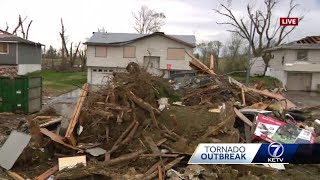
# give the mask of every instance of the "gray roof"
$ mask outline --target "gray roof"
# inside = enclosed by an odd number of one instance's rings
[[[320,36],[308,36],[302,39],[285,44],[275,47],[270,48],[265,51],[271,51],[285,49],[302,50],[319,50],[320,48]]]
[[[164,33],[156,32],[158,33],[148,34],[144,34],[124,33],[110,33],[94,32],[90,39],[84,44],[100,44],[119,45],[123,45],[144,38],[155,35],[161,35],[181,42],[192,46],[195,46],[196,41],[194,35],[165,35]]]
[[[38,43],[22,38],[14,35],[8,34],[0,34],[0,42],[8,42],[17,43],[30,44],[35,45],[33,44],[40,45],[42,44]]]

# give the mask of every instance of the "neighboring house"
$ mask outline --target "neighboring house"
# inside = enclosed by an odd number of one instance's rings
[[[251,67],[250,70],[250,76],[259,76],[264,75],[265,64],[262,58],[263,57],[254,57],[256,58],[252,58],[250,62]]]
[[[267,73],[267,75],[274,77],[278,79],[285,85],[286,85],[288,90],[320,91],[320,36],[310,36],[297,41],[292,42],[287,44],[272,48],[268,49],[267,51],[271,52],[271,59],[269,63],[269,67]]]
[[[191,35],[167,35],[161,32],[157,32],[152,34],[140,34],[118,33],[110,33],[94,32],[91,38],[85,43],[87,46],[87,65],[88,69],[87,78],[88,83],[93,84],[100,84],[108,81],[112,74],[112,72],[119,71],[124,71],[128,63],[135,62],[141,65],[148,66],[148,71],[155,75],[162,75],[164,72],[164,78],[168,78],[172,75],[183,71],[190,70],[189,62],[192,58],[185,53],[186,51],[192,54],[195,46],[195,36]]]
[[[2,33],[0,33],[0,67],[10,66],[11,67],[16,67],[17,69],[18,75],[24,75],[30,72],[41,70],[42,52],[42,44],[33,42],[14,35]]]

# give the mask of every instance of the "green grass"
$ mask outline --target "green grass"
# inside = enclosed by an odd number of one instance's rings
[[[277,79],[272,77],[268,77],[267,76],[263,77],[250,77],[249,80],[250,85],[253,85],[257,83],[262,81],[267,89],[273,89],[281,86],[281,82]],[[233,75],[235,76],[230,76],[233,78],[238,81],[242,83],[244,83],[246,82],[246,78],[245,76]]]
[[[75,89],[79,87],[76,86],[82,86],[86,81],[86,72],[59,72],[52,70],[45,70],[41,71],[34,72],[28,75],[29,76],[41,76],[43,79],[43,88],[45,95],[50,95],[52,96],[61,94]]]

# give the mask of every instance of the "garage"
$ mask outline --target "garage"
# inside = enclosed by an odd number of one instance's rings
[[[289,72],[287,76],[287,89],[290,90],[310,91],[311,89],[312,77],[312,73],[307,73],[293,72]]]

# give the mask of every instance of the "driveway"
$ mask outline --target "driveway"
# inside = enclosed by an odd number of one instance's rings
[[[284,96],[295,103],[298,107],[307,107],[316,106],[320,105],[320,93],[314,92],[295,91],[287,91],[289,92],[284,92]]]

